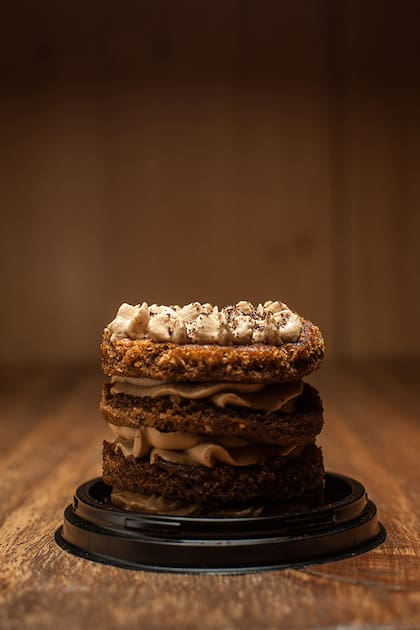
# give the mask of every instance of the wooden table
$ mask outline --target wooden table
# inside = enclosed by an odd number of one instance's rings
[[[420,365],[395,365],[392,369],[377,365],[339,368],[327,365],[310,380],[320,387],[326,410],[326,427],[321,437],[327,468],[360,479],[377,505],[388,536],[384,545],[363,555],[342,561],[299,569],[231,576],[175,575],[137,572],[101,565],[71,556],[57,547],[52,536],[62,520],[63,511],[78,483],[100,474],[101,439],[106,431],[97,408],[102,378],[98,372],[83,370],[61,370],[3,371],[1,381],[0,545],[0,625],[1,629],[99,628],[184,629],[337,628],[420,628],[420,403],[419,399]]]

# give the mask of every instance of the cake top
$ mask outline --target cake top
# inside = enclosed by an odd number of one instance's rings
[[[213,344],[217,345],[252,344],[260,343],[280,346],[286,343],[298,341],[302,330],[302,318],[283,303],[278,301],[267,301],[256,306],[246,301],[240,301],[236,304],[220,308],[207,303],[193,302],[184,306],[172,305],[168,306],[153,304],[149,306],[146,302],[135,305],[124,303],[119,308],[115,319],[106,326],[111,333],[111,341],[122,339],[146,339],[158,342],[171,342],[177,344]]]

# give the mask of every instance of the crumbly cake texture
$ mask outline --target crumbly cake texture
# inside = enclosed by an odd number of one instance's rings
[[[132,427],[151,426],[163,431],[184,431],[202,435],[229,436],[241,437],[254,443],[287,445],[292,444],[300,445],[314,442],[323,425],[323,411],[321,399],[316,389],[305,382],[302,394],[296,399],[294,411],[290,413],[274,412],[270,413],[239,407],[227,406],[221,409],[204,400],[173,399],[168,396],[153,398],[142,398],[121,394],[111,394],[109,383],[104,386],[100,407],[103,415],[108,423]]]
[[[324,356],[324,342],[319,328],[307,320],[303,320],[300,338],[295,342],[291,342],[278,346],[266,344],[257,344],[230,346],[186,344],[180,345],[168,342],[157,342],[144,339],[120,339],[111,341],[111,330],[105,328],[101,346],[102,366],[104,373],[108,376],[144,377],[174,382],[185,381],[202,382],[217,381],[257,383],[271,383],[298,380],[318,368]]]
[[[103,447],[103,480],[117,490],[127,490],[148,495],[158,494],[165,497],[193,503],[207,504],[211,506],[235,505],[259,502],[278,502],[303,495],[318,487],[322,481],[324,473],[321,449],[314,445],[307,446],[299,456],[291,458],[275,457],[268,460],[262,465],[253,465],[238,469],[227,465],[208,468],[204,466],[176,464],[159,459],[153,464],[143,459],[126,458],[109,443],[104,440]]]

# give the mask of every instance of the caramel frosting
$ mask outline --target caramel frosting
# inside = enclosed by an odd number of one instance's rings
[[[303,389],[302,381],[265,385],[255,384],[218,382],[220,383],[173,383],[147,378],[137,378],[113,376],[111,380],[111,394],[122,393],[137,397],[147,397],[154,398],[164,396],[175,396],[188,399],[209,399],[211,403],[222,408],[228,405],[243,407],[269,412],[273,412],[282,409],[286,412],[290,412],[294,410],[293,400],[301,394]]]
[[[113,504],[126,510],[143,512],[151,514],[161,514],[177,516],[198,516],[204,512],[209,515],[208,511],[203,504],[197,503],[187,503],[157,495],[145,495],[125,490],[119,490],[113,489],[111,496],[111,500]],[[239,506],[228,506],[213,510],[210,515],[216,517],[237,517],[256,516],[260,515],[265,506],[252,505],[247,507]]]
[[[172,342],[176,344],[214,344],[223,345],[260,343],[278,345],[297,341],[301,335],[302,317],[290,310],[286,304],[278,301],[267,301],[256,306],[246,301],[239,301],[237,304],[220,308],[207,303],[194,302],[183,306],[174,305],[168,306],[153,304],[149,306],[146,302],[135,305],[122,303],[113,321],[108,324],[108,328],[111,332],[111,341],[122,339],[147,339],[158,342]]]
[[[302,449],[293,445],[284,446],[261,444],[254,444],[236,436],[229,437],[205,436],[183,431],[167,432],[160,431],[154,427],[142,426],[138,428],[108,424],[115,437],[114,446],[116,451],[120,450],[125,457],[141,458],[149,456],[149,462],[153,464],[159,459],[174,463],[193,465],[199,464],[209,467],[213,467],[219,463],[223,463],[236,467],[240,467],[263,463],[268,459],[275,456],[297,456]]]

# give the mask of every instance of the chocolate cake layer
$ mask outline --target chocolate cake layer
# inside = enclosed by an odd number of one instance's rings
[[[302,394],[295,401],[295,410],[289,414],[279,411],[270,413],[239,407],[227,406],[221,409],[204,400],[172,399],[166,396],[157,398],[140,398],[122,394],[110,394],[110,384],[104,385],[100,408],[106,420],[111,424],[135,427],[143,425],[151,426],[164,431],[186,431],[203,435],[236,436],[254,442],[269,444],[305,444],[315,441],[323,426],[323,411],[321,399],[316,389],[305,382]]]
[[[105,441],[103,447],[103,480],[117,490],[121,489],[148,495],[160,495],[168,498],[189,502],[205,503],[209,505],[234,505],[257,502],[272,502],[284,500],[303,495],[315,488],[322,482],[324,471],[321,449],[314,444],[307,446],[296,458],[273,457],[261,465],[254,465],[239,469],[228,465],[222,465],[212,468],[200,465],[189,465],[175,464],[158,459],[152,464],[141,459],[126,458],[109,443]]]
[[[219,381],[258,383],[271,383],[298,380],[319,367],[324,355],[324,343],[319,327],[304,319],[299,340],[278,346],[265,344],[235,345],[230,346],[189,344],[178,345],[170,342],[157,342],[144,339],[122,339],[111,341],[111,333],[109,329],[105,329],[101,346],[102,368],[108,376],[144,377],[169,381],[192,381],[196,382]]]

